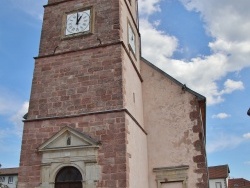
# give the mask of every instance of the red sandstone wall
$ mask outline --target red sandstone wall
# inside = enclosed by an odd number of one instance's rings
[[[126,46],[122,44],[120,34],[120,5],[119,0],[49,0],[49,4],[45,6],[45,12],[39,52],[39,56],[36,60],[28,116],[28,120],[25,122],[22,146],[18,188],[34,188],[39,186],[40,182],[41,154],[36,151],[40,145],[65,126],[70,126],[93,137],[94,138],[100,140],[102,144],[99,150],[98,159],[98,163],[101,167],[101,178],[98,183],[98,187],[103,188],[116,188],[129,187],[128,172],[129,174],[128,158],[134,155],[127,153],[127,146],[128,142],[127,137],[128,132],[125,120],[124,97],[122,72],[125,64],[130,62],[123,63],[122,49]],[[64,13],[84,7],[93,7],[93,28],[92,32],[86,35],[68,38],[63,36]]]
[[[99,1],[95,0],[71,0],[65,1],[55,0],[53,1],[51,0],[45,8],[43,25],[40,45],[39,56],[48,55],[52,55],[60,52],[71,51],[88,48],[102,44],[108,44],[120,41],[119,6],[119,0],[103,0]],[[93,31],[89,34],[76,37],[64,38],[64,27],[65,21],[64,19],[65,13],[80,9],[85,7],[94,7],[93,12]],[[63,2],[65,3],[52,4],[52,2]]]
[[[22,149],[18,185],[19,188],[36,188],[40,183],[41,153],[37,152],[37,148],[44,142],[59,131],[61,129],[66,126],[70,126],[93,137],[93,138],[101,141],[98,157],[98,163],[101,167],[101,179],[98,183],[98,187],[102,188],[121,187],[127,187],[127,175],[126,171],[128,167],[126,164],[127,157],[126,152],[126,135],[127,129],[125,126],[125,116],[124,112],[113,112],[115,113],[98,114],[72,118],[64,118],[40,121],[31,121],[25,123],[22,145]]]
[[[44,58],[36,59],[35,70],[32,85],[32,89],[28,117],[29,119],[45,117],[52,117],[57,116],[78,114],[96,111],[119,109],[123,107],[122,92],[122,77],[121,73],[122,69],[120,53],[121,47],[120,45],[114,45],[95,49],[91,49],[86,51],[82,51]]]

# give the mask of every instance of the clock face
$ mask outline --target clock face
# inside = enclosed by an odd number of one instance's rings
[[[66,26],[65,36],[66,35],[70,35],[80,33],[89,32],[90,30],[90,20],[91,22],[90,14],[90,10],[86,10],[84,11],[80,11],[73,13],[67,15]]]
[[[131,48],[134,54],[135,54],[136,48],[135,34],[134,33],[129,23],[128,25],[128,41]]]

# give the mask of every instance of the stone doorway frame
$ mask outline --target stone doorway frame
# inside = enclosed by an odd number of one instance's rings
[[[158,168],[154,168],[153,171],[156,175],[157,188],[162,188],[162,184],[165,183],[178,182],[182,182],[182,188],[187,188],[187,184],[188,174],[187,172],[189,168],[189,166],[185,165],[181,166],[167,167]]]

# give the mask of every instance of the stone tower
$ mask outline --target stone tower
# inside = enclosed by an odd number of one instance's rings
[[[142,80],[140,70],[140,36],[138,28],[137,0],[48,0],[48,4],[44,6],[45,10],[39,51],[39,55],[35,59],[35,67],[32,84],[29,110],[24,126],[20,164],[18,188],[68,188],[123,187],[144,188],[148,187],[147,142],[146,133],[144,129],[142,99]]]
[[[137,0],[48,0],[48,4],[44,6],[45,10],[40,44],[39,55],[35,59],[35,67],[32,85],[29,110],[24,122],[24,126],[18,184],[18,188],[170,188],[208,188],[208,180],[206,147],[206,98],[192,90],[141,57],[140,34],[139,35]]]

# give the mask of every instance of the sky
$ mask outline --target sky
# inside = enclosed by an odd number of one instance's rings
[[[250,118],[246,113],[250,106],[250,14],[250,0],[143,0],[139,0],[140,24],[140,29],[142,44],[142,56],[193,90],[207,97],[207,112],[206,116],[207,136],[206,142],[208,162],[209,166],[229,164],[231,178],[245,178],[250,180]],[[0,7],[0,162],[2,168],[17,167],[19,163],[23,123],[22,116],[27,112],[34,66],[34,59],[38,54],[43,14],[43,5],[47,4],[47,0],[0,0]]]

